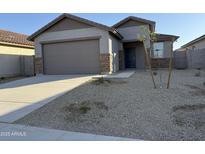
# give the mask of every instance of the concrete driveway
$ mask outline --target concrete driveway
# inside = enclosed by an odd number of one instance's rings
[[[45,76],[47,75],[43,75],[41,76],[37,76],[11,82],[4,84],[0,84],[0,122],[4,122],[11,123],[15,121],[29,113],[37,109],[63,94],[75,88],[91,79],[93,76],[86,75],[78,76],[73,76],[51,75]]]

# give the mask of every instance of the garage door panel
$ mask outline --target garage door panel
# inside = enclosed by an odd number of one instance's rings
[[[47,74],[94,74],[99,73],[99,41],[97,40],[87,40],[85,41],[65,42],[61,43],[57,43],[47,44],[43,45],[44,69],[44,73]]]

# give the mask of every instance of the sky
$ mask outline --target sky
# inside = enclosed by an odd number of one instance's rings
[[[159,33],[176,35],[181,37],[174,43],[174,50],[180,47],[186,43],[200,36],[205,34],[205,14],[173,14],[175,13],[170,14],[166,14],[160,13],[162,14],[149,13],[145,14],[139,13],[132,14],[128,13],[122,13],[110,14],[111,13],[104,14],[106,13],[99,14],[95,13],[83,14],[75,13],[73,14],[84,18],[110,26],[114,25],[114,24],[128,16],[135,16],[146,19],[156,21],[156,32]],[[55,18],[61,14],[52,14],[54,13],[46,14],[40,13],[28,14],[30,13],[19,14],[15,13],[15,14],[10,13],[8,14],[0,13],[0,29],[21,33],[29,35],[33,33],[37,30],[51,21]]]

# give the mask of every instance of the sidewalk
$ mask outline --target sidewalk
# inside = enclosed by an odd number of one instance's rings
[[[102,75],[102,77],[110,79],[125,79],[130,77],[137,71],[132,69],[130,70],[126,70],[120,71],[116,73],[106,75]]]
[[[136,141],[138,140],[128,138],[114,137],[110,136],[98,135],[83,133],[74,132],[51,129],[48,129],[21,125],[2,123],[0,123],[0,141]]]

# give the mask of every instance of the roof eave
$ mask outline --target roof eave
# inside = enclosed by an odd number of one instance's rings
[[[110,32],[117,36],[118,38],[122,39],[122,36],[117,32],[115,33],[116,30],[115,29],[102,24],[91,21],[80,17],[69,14],[64,13],[64,14],[61,15],[56,18],[40,29],[31,35],[27,38],[30,41],[34,41],[35,37],[36,37],[42,33],[47,29],[59,21],[66,17],[69,18],[74,19],[72,20],[77,20],[84,23],[92,26],[97,27],[99,28]]]
[[[0,45],[14,46],[17,47],[29,48],[34,49],[34,46],[32,45],[28,45],[15,43],[12,43],[0,41]]]
[[[27,38],[27,40],[32,41],[34,41],[34,38],[39,35],[39,34],[43,32],[48,28],[51,26],[49,25],[52,25],[56,23],[65,17],[65,14],[63,14],[57,17],[53,20],[38,30],[32,34]]]
[[[170,40],[174,42],[175,41],[181,36],[172,35],[166,34],[162,34],[158,33],[155,35],[159,36],[160,36],[160,35],[165,37],[170,38]],[[162,38],[162,40],[163,40],[163,39]]]
[[[181,48],[185,48],[191,45],[193,45],[193,44],[198,42],[204,39],[205,39],[205,35],[203,35],[189,42],[182,46],[181,47]]]
[[[148,24],[152,26],[154,31],[156,23],[156,22],[149,20],[144,19],[132,16],[130,16],[126,18],[113,25],[112,27],[115,28],[126,22],[130,20],[133,20],[143,22]]]

